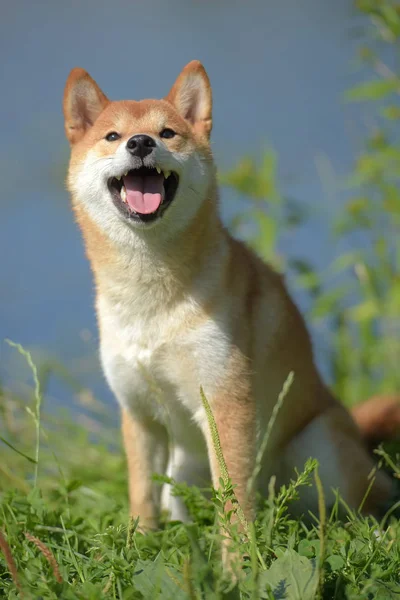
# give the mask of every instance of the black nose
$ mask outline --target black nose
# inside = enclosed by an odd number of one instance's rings
[[[155,141],[152,137],[143,134],[139,134],[132,137],[128,140],[127,144],[127,148],[132,155],[137,157],[143,158],[152,152],[152,150],[157,146]]]

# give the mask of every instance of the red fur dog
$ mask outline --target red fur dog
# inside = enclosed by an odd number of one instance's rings
[[[68,184],[75,214],[83,233],[96,284],[103,371],[122,409],[123,433],[129,468],[131,510],[143,527],[156,527],[160,499],[150,477],[154,471],[165,472],[177,480],[195,484],[210,475],[218,488],[220,473],[199,391],[202,385],[215,417],[228,470],[247,518],[252,520],[254,507],[246,488],[255,466],[255,458],[279,394],[290,372],[294,371],[294,381],[276,419],[258,478],[259,489],[265,492],[272,474],[285,483],[310,455],[320,461],[320,474],[328,502],[333,499],[332,488],[338,488],[348,505],[357,508],[364,497],[373,463],[349,414],[324,385],[314,363],[310,339],[302,318],[285,289],[282,279],[243,244],[233,239],[222,225],[218,213],[216,173],[210,146],[212,103],[210,83],[202,65],[195,60],[185,67],[165,99],[110,102],[86,71],[74,68],[67,81],[64,100],[65,127],[71,150]],[[364,507],[373,511],[390,496],[391,481],[378,473]],[[186,517],[184,508],[165,486],[160,501],[174,519]],[[305,488],[298,508],[317,511],[315,489]]]

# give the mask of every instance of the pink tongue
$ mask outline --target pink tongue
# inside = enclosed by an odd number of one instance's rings
[[[142,177],[144,176],[130,175],[123,177],[124,187],[125,185],[127,203],[131,209],[140,214],[150,214],[156,211],[162,202],[164,193],[164,188],[163,184],[164,178],[162,174]]]

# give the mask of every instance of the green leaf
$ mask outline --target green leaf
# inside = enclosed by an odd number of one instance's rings
[[[341,556],[337,555],[332,555],[327,558],[325,562],[329,565],[332,571],[338,571],[342,569],[345,565],[345,561],[344,560]]]
[[[277,162],[275,153],[271,150],[264,153],[260,164],[250,157],[245,157],[231,170],[219,175],[219,184],[231,187],[240,193],[256,200],[268,200],[269,203],[279,204],[281,198],[279,192],[276,182],[277,176]]]
[[[336,288],[323,294],[322,296],[318,297],[314,304],[312,311],[312,316],[315,320],[336,314],[341,303],[351,290],[351,285],[338,285]]]
[[[66,487],[68,493],[69,493],[80,488],[83,484],[84,483],[80,480],[74,479],[69,482]]]
[[[255,211],[255,215],[259,229],[259,233],[252,241],[253,246],[260,256],[266,260],[272,260],[274,255],[277,241],[277,234],[278,234],[276,221],[264,212],[260,211]]]
[[[382,109],[382,113],[384,117],[390,120],[395,120],[400,119],[400,107],[393,105],[386,107]]]
[[[374,100],[382,98],[392,93],[400,88],[399,82],[397,78],[391,79],[375,80],[364,83],[354,87],[345,94],[346,101],[355,101]]]
[[[212,568],[200,546],[199,541],[199,534],[197,526],[193,525],[187,527],[187,533],[190,541],[191,549],[191,553],[190,576],[192,580],[192,585],[195,584],[201,589],[205,597],[209,600],[214,600],[218,597],[215,591],[216,587],[217,587]]]
[[[158,598],[165,600],[187,600],[187,595],[184,588],[181,574],[175,568],[165,565],[163,560],[159,554],[155,561],[145,560],[138,560],[135,565],[134,579],[133,581],[135,589],[141,593],[144,598],[151,598],[155,600]]]
[[[260,574],[260,594],[262,598],[268,598],[269,588],[272,592],[275,600],[314,600],[317,591],[319,580],[319,572],[315,561],[302,556],[292,549],[288,549],[281,558],[278,558],[267,571]]]
[[[37,465],[37,461],[18,449],[4,438],[5,437],[0,436],[0,440],[15,452],[26,459],[30,462]]]
[[[346,591],[346,599],[351,600],[369,599],[378,600],[400,600],[400,593],[399,586],[394,584],[385,584],[381,582],[376,582],[372,580],[366,582],[362,595],[360,592],[359,587],[347,586]]]
[[[376,302],[372,299],[368,299],[349,309],[348,309],[347,313],[350,319],[357,322],[368,321],[378,316],[379,316],[379,308]]]
[[[298,547],[298,553],[302,556],[309,558],[311,558],[315,557],[317,544],[319,545],[319,540],[312,540],[304,539],[299,542]]]
[[[353,251],[341,255],[336,258],[333,262],[330,268],[333,275],[336,275],[350,269],[354,269],[355,264],[357,264],[360,260],[360,253],[357,251]]]

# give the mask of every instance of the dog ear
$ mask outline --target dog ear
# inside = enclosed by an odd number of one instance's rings
[[[187,64],[178,77],[168,95],[165,99],[172,104],[183,118],[190,122],[195,131],[202,135],[209,137],[212,127],[212,95],[210,82],[206,72],[202,64],[199,61],[195,60]]]
[[[66,83],[63,102],[63,109],[65,121],[65,128],[66,136],[70,143],[72,145],[79,141],[94,123],[100,114],[109,102],[107,98],[95,82],[86,71],[80,68],[74,68],[70,73]]]

